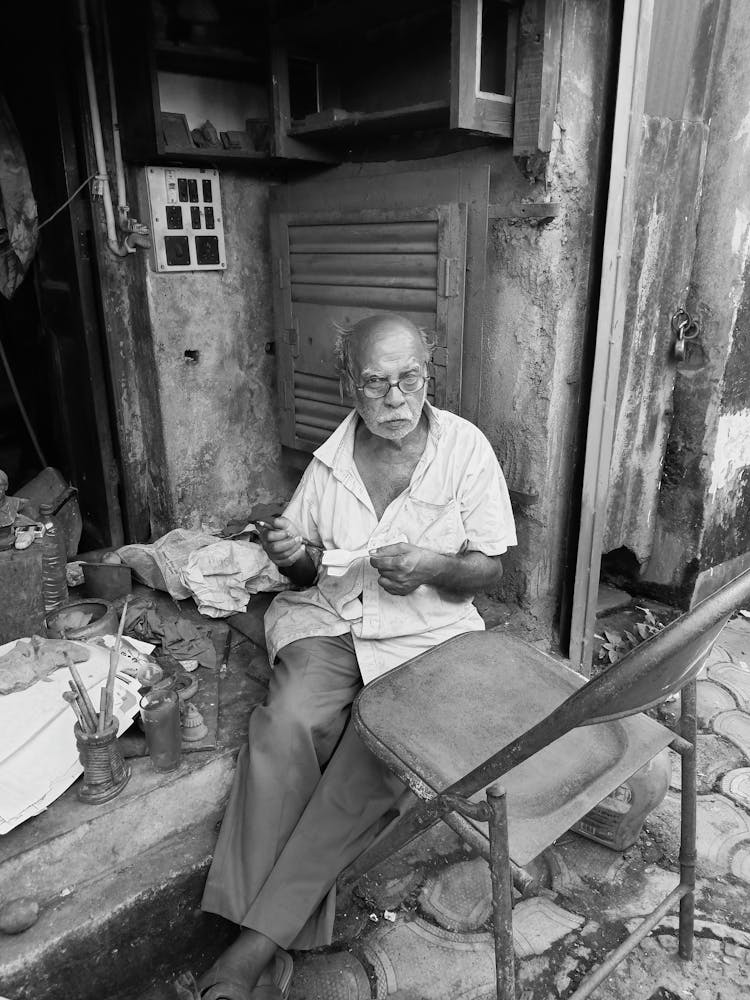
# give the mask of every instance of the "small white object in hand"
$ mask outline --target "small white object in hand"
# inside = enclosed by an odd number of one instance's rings
[[[322,554],[321,562],[327,569],[329,575],[334,577],[343,576],[348,570],[352,564],[358,560],[368,558],[369,554],[369,548],[361,548],[356,550],[336,549],[325,550]]]

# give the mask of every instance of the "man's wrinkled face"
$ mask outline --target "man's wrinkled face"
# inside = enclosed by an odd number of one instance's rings
[[[418,333],[397,323],[388,323],[379,329],[362,336],[356,344],[353,356],[354,384],[361,387],[373,379],[385,379],[392,383],[386,395],[380,398],[369,398],[361,388],[354,388],[355,407],[369,431],[376,436],[392,440],[400,440],[412,432],[418,425],[426,396],[426,384],[414,393],[404,393],[395,383],[410,376],[426,374],[425,350]]]

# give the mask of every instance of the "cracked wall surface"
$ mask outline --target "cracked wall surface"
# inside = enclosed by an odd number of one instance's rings
[[[273,341],[268,214],[268,182],[251,179],[227,170],[220,176],[228,269],[223,272],[160,274],[147,268],[146,283],[156,362],[167,463],[166,474],[176,525],[190,527],[220,527],[232,518],[247,512],[253,503],[288,498],[293,484],[283,471],[277,425],[274,357],[266,352],[266,344]],[[184,351],[198,351],[197,361],[187,359]]]

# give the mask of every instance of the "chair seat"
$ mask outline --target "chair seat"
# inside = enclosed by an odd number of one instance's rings
[[[548,715],[587,681],[579,674],[519,638],[503,632],[468,632],[421,654],[370,683],[358,696],[356,725],[365,743],[424,799],[426,790],[442,791]],[[642,714],[628,718],[574,729],[499,779],[507,794],[510,857],[519,865],[525,865],[675,738],[670,730]]]

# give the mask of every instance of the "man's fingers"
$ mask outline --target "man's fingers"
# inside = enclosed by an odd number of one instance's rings
[[[376,569],[381,570],[391,570],[397,568],[400,562],[401,556],[399,555],[371,555],[370,560],[370,564]]]
[[[387,545],[371,550],[371,555],[378,558],[382,557],[399,555],[404,553],[410,546],[405,543],[401,542]]]
[[[293,534],[293,533],[286,530],[275,530],[268,531],[266,538],[269,544],[278,545],[288,541],[289,542],[301,543],[301,536]]]

